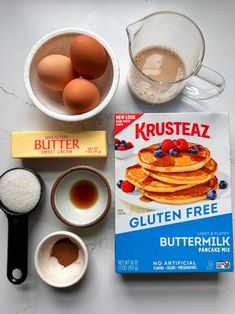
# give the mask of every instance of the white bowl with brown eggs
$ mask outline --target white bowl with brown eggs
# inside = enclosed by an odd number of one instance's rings
[[[102,37],[86,29],[74,28],[67,28],[54,31],[41,38],[33,47],[29,53],[26,60],[24,70],[24,81],[26,90],[29,97],[38,109],[45,114],[55,119],[67,122],[73,122],[82,121],[91,118],[99,113],[109,104],[117,89],[119,80],[119,67],[117,58],[110,46]],[[99,77],[95,79],[90,79],[90,81],[96,85],[100,94],[100,100],[98,105],[94,108],[87,112],[79,114],[74,114],[68,111],[63,100],[63,93],[49,89],[41,81],[38,74],[38,65],[42,59],[50,55],[62,55],[70,58],[70,47],[75,38],[80,35],[87,35],[99,42],[106,51],[108,60],[105,72]]]

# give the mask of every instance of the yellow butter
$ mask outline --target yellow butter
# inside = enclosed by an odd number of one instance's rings
[[[107,142],[106,131],[86,131],[76,132],[54,131],[20,131],[18,132],[12,132],[11,149],[11,157],[16,158],[44,158],[67,157],[107,157]]]

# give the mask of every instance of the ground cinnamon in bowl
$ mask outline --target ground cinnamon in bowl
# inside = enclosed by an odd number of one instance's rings
[[[75,284],[82,279],[87,269],[88,263],[88,257],[89,259],[87,248],[83,240],[77,235],[68,231],[59,231],[46,235],[39,243],[35,252],[35,265],[38,274],[43,281],[49,285],[58,288],[63,288],[71,286]]]
[[[53,245],[52,250],[50,255],[58,260],[59,264],[63,265],[65,267],[69,266],[77,260],[79,255],[79,247],[69,239],[68,238],[64,238],[59,240]]]

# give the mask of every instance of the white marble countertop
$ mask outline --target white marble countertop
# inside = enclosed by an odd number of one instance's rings
[[[42,209],[34,212],[30,218],[29,235],[29,265],[27,282],[19,286],[15,286],[8,282],[6,275],[7,231],[7,220],[4,213],[0,212],[0,295],[1,313],[37,314],[70,313],[103,313],[161,313],[168,314],[173,313],[232,314],[235,310],[235,274],[231,273],[224,274],[148,275],[122,276],[114,273],[114,208],[113,205],[107,217],[95,227],[85,230],[79,230],[68,227],[58,220],[51,209],[49,195],[52,183],[61,171],[79,163],[90,164],[100,169],[107,177],[113,187],[114,161],[112,147],[113,121],[113,113],[125,111],[133,112],[220,111],[230,111],[231,153],[232,174],[235,178],[235,111],[234,107],[235,95],[234,53],[235,49],[235,2],[231,0],[201,0],[195,1],[179,0],[152,0],[120,1],[96,0],[20,1],[0,0],[0,31],[1,35],[0,64],[0,173],[16,165],[21,165],[21,161],[10,159],[10,135],[12,130],[48,130],[71,129],[107,129],[109,136],[109,157],[107,161],[65,160],[59,159],[53,162],[46,160],[31,160],[23,163],[39,172],[47,183],[47,195]],[[53,30],[65,27],[84,27],[98,33],[108,41],[118,56],[121,72],[119,88],[109,107],[95,118],[79,125],[75,124],[71,125],[56,121],[42,114],[32,105],[25,92],[23,81],[23,69],[26,56],[32,46],[40,37]],[[217,70],[225,76],[227,84],[225,91],[217,98],[202,102],[194,102],[180,97],[168,104],[156,107],[148,106],[133,99],[128,90],[126,80],[128,62],[127,39],[125,32],[126,25],[154,11],[171,10],[181,12],[191,17],[202,29],[206,42],[205,64]],[[80,235],[88,246],[90,256],[89,269],[84,279],[77,285],[68,289],[60,290],[49,287],[38,278],[33,261],[34,251],[38,243],[46,234],[57,230],[70,230]]]

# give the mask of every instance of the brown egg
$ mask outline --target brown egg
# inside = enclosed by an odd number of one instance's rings
[[[99,91],[97,87],[94,83],[82,78],[78,78],[69,82],[64,89],[63,94],[63,98],[64,104],[70,113],[75,114],[81,114],[89,111],[93,109],[99,104],[100,100],[100,95]]]
[[[106,51],[102,45],[98,41],[91,37],[86,35],[78,35],[73,41],[70,48],[70,57],[74,68],[77,73],[89,79],[95,79],[101,76],[105,71],[108,63],[108,59]]]
[[[40,79],[44,86],[52,90],[57,91],[62,91],[68,82],[74,79],[76,76],[73,69],[70,58],[66,57],[66,56],[54,54],[55,55],[50,55],[42,59],[38,65],[37,71]]]

